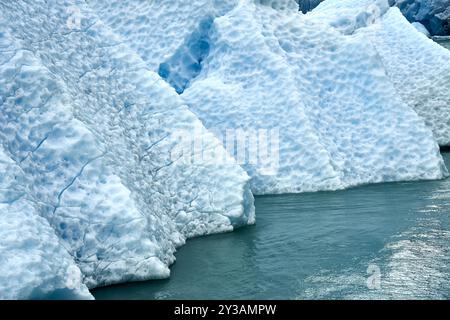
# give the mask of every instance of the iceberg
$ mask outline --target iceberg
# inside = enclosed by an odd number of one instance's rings
[[[120,282],[164,278],[170,275],[168,267],[173,262],[175,249],[184,244],[187,238],[226,231],[254,222],[253,196],[250,191],[248,174],[227,155],[219,140],[206,130],[198,119],[182,102],[178,95],[155,73],[150,71],[139,57],[115,36],[82,1],[35,1],[31,4],[25,1],[0,1],[0,127],[0,139],[6,156],[26,178],[23,188],[24,202],[6,202],[2,209],[2,232],[10,232],[0,239],[1,252],[30,254],[28,264],[2,255],[0,259],[9,261],[4,267],[15,265],[0,280],[0,298],[43,298],[72,293],[64,283],[68,268],[80,271],[82,282],[72,297],[88,297],[87,289]],[[203,148],[229,159],[219,164],[208,158],[197,157],[193,149],[194,164],[186,162],[176,151],[181,133],[192,133],[203,142]],[[11,238],[21,220],[30,219],[23,227],[23,242],[32,244],[17,249]],[[43,275],[46,269],[54,271],[54,280]],[[8,286],[16,284],[19,289],[6,293]],[[34,220],[38,221],[35,228],[25,229]],[[19,290],[22,285],[37,290],[27,291]],[[38,263],[39,259],[48,259],[46,263]]]
[[[254,194],[268,194],[340,189],[367,183],[405,180],[442,178],[447,174],[432,133],[411,107],[414,103],[405,103],[393,84],[389,73],[371,41],[355,31],[371,24],[372,16],[359,14],[360,5],[353,10],[347,1],[325,1],[312,14],[302,15],[294,1],[220,1],[203,0],[190,7],[183,1],[163,2],[128,1],[132,4],[118,6],[108,1],[97,1],[89,3],[103,20],[132,47],[153,70],[159,72],[177,91],[189,107],[218,138],[225,140],[230,129],[237,128],[249,136],[257,136],[261,130],[279,132],[277,171],[267,175],[265,161],[250,161],[250,142],[245,146],[246,161],[238,161],[252,177],[251,186]],[[356,24],[347,25],[345,21],[337,21],[342,27],[329,25],[330,19],[346,15],[356,19]],[[171,30],[182,30],[184,41],[175,37],[177,46],[165,41]],[[158,17],[157,22],[148,23],[141,18],[151,13]],[[239,147],[227,147],[230,153],[239,160]],[[334,11],[331,15],[327,10],[325,19],[320,13],[321,6]],[[379,1],[385,14],[389,9],[388,1]],[[184,12],[182,19],[175,19],[169,12]],[[127,13],[129,7],[138,8],[135,15]],[[150,54],[149,50],[155,42],[158,48]],[[161,24],[168,32],[160,32]],[[447,87],[443,84],[437,87],[442,90]],[[140,30],[137,34],[129,30]]]
[[[175,260],[174,252],[189,238],[228,231],[256,222],[253,194],[275,194],[341,189],[368,183],[442,178],[448,175],[436,139],[442,145],[450,144],[448,101],[449,53],[418,32],[399,12],[385,1],[327,1],[305,16],[293,0],[104,1],[78,0],[44,1],[0,1],[0,299],[92,299],[88,289],[123,282],[165,278],[171,276],[169,267]]]
[[[387,1],[327,0],[314,10],[311,15],[317,19],[325,21],[343,33],[351,33],[355,32],[369,39],[384,66],[387,75],[394,85],[399,96],[414,110],[421,116],[432,130],[436,139],[441,146],[450,146],[450,52],[414,28],[402,15],[398,8],[389,8]],[[341,8],[337,13],[335,9],[337,5]]]

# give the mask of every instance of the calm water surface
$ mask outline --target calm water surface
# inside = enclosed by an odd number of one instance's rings
[[[95,290],[94,294],[97,299],[274,299],[396,298],[427,298],[450,299],[450,179],[442,181],[417,182],[370,185],[344,191],[291,195],[258,197],[256,201],[257,225],[241,229],[231,233],[190,240],[177,254],[177,262],[172,267],[171,279],[121,285]],[[443,155],[450,168],[450,153]]]

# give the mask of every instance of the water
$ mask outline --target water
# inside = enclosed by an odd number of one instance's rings
[[[450,50],[450,36],[437,36],[432,38],[434,39],[434,40],[446,48]]]
[[[336,299],[373,298],[378,299],[423,298],[450,299],[450,179],[442,181],[396,183],[364,186],[345,191],[262,197],[256,198],[257,225],[241,229],[232,233],[212,236],[190,240],[177,254],[177,263],[173,265],[171,279],[165,280],[133,283],[98,289],[93,292],[97,299]],[[443,155],[450,168],[450,152]]]

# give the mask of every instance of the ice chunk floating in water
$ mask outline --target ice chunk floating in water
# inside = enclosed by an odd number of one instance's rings
[[[0,285],[0,298],[45,298],[55,294],[77,297],[89,296],[85,289],[119,282],[169,277],[168,265],[173,262],[175,249],[191,237],[225,231],[254,222],[253,198],[248,185],[249,176],[232,159],[220,164],[206,159],[190,165],[180,161],[171,152],[177,147],[177,131],[194,131],[200,134],[206,148],[227,156],[220,143],[183,104],[181,100],[161,78],[146,68],[142,60],[106,27],[86,6],[85,1],[46,2],[0,1],[0,44],[2,52],[0,59],[0,138],[6,154],[24,174],[22,203],[2,206],[2,233],[23,230],[22,238],[31,245],[21,247],[23,254],[1,267],[15,266],[2,274]],[[68,267],[81,270],[83,284],[71,289],[64,283]],[[20,253],[12,234],[0,238],[0,248],[9,254]],[[82,17],[80,26],[67,25],[71,5],[76,7]],[[35,220],[42,224],[29,229],[15,218]],[[48,280],[44,270],[55,270],[55,277]],[[12,284],[16,290],[6,290]]]
[[[430,126],[441,143],[449,141],[448,124],[441,120],[446,114],[447,62],[445,49],[433,45],[413,28],[403,28],[404,18],[388,6],[372,10],[348,9],[352,2],[325,2],[315,14],[301,15],[295,1],[288,0],[104,1],[0,1],[0,90],[1,194],[0,250],[1,256],[0,298],[91,298],[87,289],[115,283],[168,277],[175,250],[191,237],[232,230],[255,222],[252,190],[259,194],[342,189],[359,184],[402,180],[439,179],[447,174]],[[402,93],[399,80],[415,72],[414,64],[396,65],[402,54],[425,67],[424,51],[437,58],[443,74],[422,73],[408,82]],[[246,159],[256,146],[246,142],[239,147],[221,144],[228,130],[238,130],[257,138],[258,153],[255,161],[241,160],[243,150]],[[269,131],[279,135],[268,144],[277,162],[274,170],[268,172],[261,153],[262,136]],[[192,147],[193,154],[179,153],[184,133],[195,133],[195,139],[202,141],[202,151]],[[424,53],[411,53],[406,49],[419,39]],[[396,32],[406,39],[390,45]],[[204,150],[210,151],[215,157],[205,157]],[[326,4],[336,10],[328,14]]]
[[[398,91],[383,58],[389,59],[380,55],[370,38],[356,31],[370,26],[390,11],[388,1],[366,1],[367,10],[362,12],[360,4],[352,11],[350,2],[324,2],[321,6],[332,9],[331,17],[348,15],[348,18],[328,24],[331,18],[323,19],[322,15],[300,15],[295,1],[228,1],[219,5],[214,1],[202,0],[202,10],[181,1],[172,2],[170,10],[157,1],[152,3],[129,1],[134,4],[139,3],[139,12],[152,12],[168,30],[182,29],[186,38],[175,48],[164,41],[166,33],[158,33],[159,26],[145,23],[137,16],[125,14],[125,5],[115,11],[117,6],[107,1],[91,3],[94,8],[113,30],[122,35],[126,42],[137,51],[151,68],[157,60],[166,61],[166,57],[189,55],[186,43],[198,38],[198,28],[193,21],[174,20],[169,10],[191,13],[202,21],[207,17],[215,19],[203,39],[208,42],[208,54],[202,55],[202,62],[195,77],[177,72],[176,79],[189,79],[189,85],[180,90],[178,83],[166,72],[168,81],[179,92],[183,91],[182,98],[208,128],[225,138],[229,129],[238,128],[251,135],[260,130],[279,130],[279,168],[274,175],[265,175],[264,164],[245,162],[244,167],[252,178],[252,191],[258,194],[331,190],[367,183],[403,180],[442,178],[446,172],[432,133],[412,108],[424,100],[417,97],[422,95],[434,99],[427,93],[412,93],[418,83],[416,79],[406,91],[411,94],[412,101]],[[435,87],[440,100],[426,106],[434,119],[428,120],[428,112],[423,113],[431,127],[441,127],[434,115],[443,116],[448,108],[444,105],[447,76],[439,75],[441,83],[429,82],[434,80],[425,75],[423,87]],[[156,42],[161,53],[160,57],[148,53],[147,48]],[[446,56],[430,43],[425,42],[423,46],[436,55]],[[394,75],[405,77],[406,70],[414,74],[414,68],[409,65]],[[407,29],[406,37],[417,37],[416,30]],[[226,148],[238,159],[238,147]],[[444,131],[438,140],[444,144],[449,135]],[[128,32],[131,25],[140,31],[139,35]],[[173,63],[163,62],[164,70],[170,70]],[[406,50],[406,44],[401,41],[399,51]],[[402,16],[398,16],[399,23],[407,22]],[[421,53],[412,58],[422,61]],[[375,12],[370,11],[370,3],[374,4]],[[398,54],[391,58],[398,63]],[[248,145],[245,153],[251,153]],[[436,70],[431,68],[429,75]]]

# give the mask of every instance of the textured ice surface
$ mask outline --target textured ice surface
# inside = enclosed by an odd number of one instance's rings
[[[314,10],[311,15],[330,24],[343,33],[349,33],[356,32],[369,40],[376,52],[380,57],[388,76],[396,88],[398,95],[423,118],[428,126],[432,128],[435,137],[440,145],[450,145],[450,52],[429,39],[423,34],[416,31],[414,27],[404,19],[398,8],[387,9],[386,1],[332,0],[327,0]],[[354,19],[363,16],[368,18],[361,24],[362,19]],[[336,6],[340,6],[342,10],[336,11]]]
[[[157,71],[163,62],[163,75],[179,92],[183,92],[182,97],[208,128],[225,137],[227,129],[239,128],[252,134],[260,129],[279,129],[279,169],[276,175],[264,175],[261,164],[244,166],[252,177],[252,190],[259,194],[339,189],[359,184],[386,181],[442,178],[445,170],[432,135],[414,111],[400,99],[386,72],[382,60],[369,40],[358,34],[352,35],[356,29],[372,24],[373,15],[360,13],[358,8],[352,11],[338,1],[331,5],[336,14],[350,15],[357,23],[337,22],[344,32],[340,33],[319,18],[300,15],[295,1],[243,1],[217,4],[213,1],[203,0],[190,7],[183,1],[171,1],[169,10],[165,1],[129,1],[139,14],[152,12],[158,25],[163,25],[166,30],[181,30],[185,40],[176,40],[179,45],[158,45],[165,48],[159,52],[148,49],[155,43],[166,43],[168,33],[156,32],[156,27],[149,28],[138,16],[125,14],[126,4],[117,12],[117,5],[107,1],[95,1],[90,4],[119,35],[137,51],[150,67]],[[194,57],[195,73],[176,64],[192,65],[189,59],[172,57]],[[172,12],[182,12],[191,19],[174,20]],[[390,8],[386,0],[382,12],[373,12],[379,17]],[[128,30],[139,30],[138,36]],[[237,156],[235,148],[232,155]]]
[[[359,184],[403,180],[442,178],[447,173],[431,131],[412,108],[416,107],[432,128],[442,144],[448,139],[445,89],[448,83],[447,52],[434,46],[383,1],[324,2],[315,14],[301,15],[294,0],[100,1],[67,0],[55,1],[0,0],[0,200],[2,220],[0,224],[0,298],[39,298],[56,297],[89,298],[88,288],[120,282],[168,277],[176,248],[190,237],[225,231],[254,222],[253,191],[260,194],[341,189]],[[228,155],[219,138],[229,129],[239,129],[252,134],[262,129],[279,132],[279,167],[275,174],[267,175],[264,163],[244,164],[252,178],[232,160],[238,150],[233,147]],[[182,136],[191,133],[202,142],[201,150],[192,147],[193,154],[179,154]],[[435,57],[443,73],[424,72],[426,55]],[[407,52],[418,41],[423,52]],[[393,41],[398,34],[406,38],[397,45]],[[412,60],[404,64],[397,62],[405,56]],[[404,87],[399,87],[402,77],[409,78]],[[214,157],[205,156],[201,151],[211,151]],[[361,11],[363,3],[372,5]],[[335,11],[326,14],[328,5]]]
[[[168,1],[164,0],[145,1],[137,0],[116,1],[98,0],[88,0],[87,2],[107,25],[112,26],[114,30],[125,36],[130,47],[137,51],[151,69],[157,71],[164,62],[169,61],[177,53],[188,60],[187,54],[183,55],[183,48],[186,53],[193,50],[191,41],[199,38],[209,27],[211,21],[227,12],[237,4],[239,0]]]
[[[427,28],[422,24],[419,22],[414,22],[410,23],[415,27],[416,30],[422,33],[428,37],[432,36],[431,35]]]
[[[190,237],[225,231],[254,222],[253,198],[248,185],[249,175],[231,160],[218,164],[209,159],[197,159],[195,163],[187,163],[173,152],[179,146],[179,132],[195,132],[202,140],[204,149],[215,151],[218,156],[227,157],[221,144],[184,105],[176,93],[155,73],[148,70],[140,57],[124,44],[87,8],[84,1],[0,1],[0,139],[7,155],[27,178],[23,191],[31,202],[26,205],[2,208],[5,217],[10,217],[19,211],[16,217],[47,220],[49,233],[61,243],[43,235],[36,245],[55,251],[53,262],[51,252],[45,252],[49,267],[44,263],[35,265],[36,272],[27,274],[29,286],[39,288],[39,281],[45,281],[42,291],[17,293],[11,297],[46,297],[62,288],[63,270],[55,269],[55,281],[39,276],[59,261],[57,249],[68,260],[59,267],[78,266],[82,273],[83,283],[90,287],[126,281],[168,277],[168,265],[174,261],[173,251]],[[41,230],[24,230],[24,240]],[[0,291],[7,287],[8,278],[0,278]],[[26,272],[18,262],[18,276]],[[24,255],[28,249],[23,245]],[[85,294],[81,287],[79,295]]]
[[[425,27],[432,35],[445,35],[450,34],[450,0],[388,0],[390,5],[398,7],[410,22],[418,22],[425,26]],[[300,8],[304,13],[312,10],[325,0],[298,0]]]

